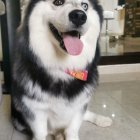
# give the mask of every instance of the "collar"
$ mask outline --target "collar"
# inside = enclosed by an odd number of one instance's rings
[[[87,81],[88,73],[88,71],[86,70],[81,70],[83,71],[79,70],[77,71],[75,70],[66,70],[65,72],[71,76],[82,81]]]

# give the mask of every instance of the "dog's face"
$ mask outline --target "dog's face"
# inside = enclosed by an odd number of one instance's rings
[[[82,40],[81,38],[86,34],[90,27],[94,25],[95,30],[101,31],[100,30],[100,28],[99,17],[96,10],[93,7],[93,5],[92,0],[36,0],[30,0],[29,7],[34,7],[31,12],[33,13],[34,10],[34,16],[32,16],[30,20],[31,26],[33,26],[32,22],[40,22],[38,21],[37,20],[37,16],[41,15],[43,24],[47,26],[49,29],[51,38],[50,38],[54,45],[59,47],[62,51],[67,53],[71,55],[77,55],[81,54],[84,45]],[[96,4],[96,0],[93,0],[94,2]],[[92,20],[92,18],[93,14],[94,16]]]
[[[89,5],[90,7],[88,0],[69,0],[55,0],[50,2],[49,6],[50,4],[51,11],[46,12],[49,13],[50,13],[51,16],[49,20],[53,26],[61,33],[59,34],[73,31],[76,31],[80,34],[78,35],[82,35],[87,31],[88,25],[88,20],[87,13],[89,9]],[[53,18],[52,16],[53,14]]]
[[[59,43],[60,47],[66,52],[71,55],[78,55],[82,52],[83,48],[83,42],[79,39],[87,32],[89,25],[89,19],[87,15],[89,8],[90,10],[90,5],[88,0],[80,0],[74,1],[76,0],[56,0],[52,1],[49,1],[50,9],[52,9],[46,12],[50,14],[48,15],[51,15],[49,20],[49,24],[51,31],[55,38]]]

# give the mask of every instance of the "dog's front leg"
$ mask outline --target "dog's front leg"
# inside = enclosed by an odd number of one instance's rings
[[[68,140],[79,140],[79,134],[78,136],[79,129],[81,125],[83,118],[83,114],[80,112],[76,113],[76,114],[73,118],[70,124],[67,128],[64,133],[65,133],[65,139]]]
[[[48,134],[47,131],[47,114],[45,112],[41,111],[36,111],[34,114],[35,118],[34,116],[34,120],[29,120],[28,122],[33,133],[33,140],[46,140],[47,134]]]

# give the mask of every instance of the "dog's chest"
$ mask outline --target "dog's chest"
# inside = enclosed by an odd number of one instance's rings
[[[60,98],[55,98],[49,99],[48,103],[48,107],[47,111],[48,115],[48,125],[50,128],[50,130],[53,130],[67,127],[67,126],[75,115],[77,114],[75,113],[83,113],[83,111],[85,104],[87,104],[89,100],[89,97],[85,94],[87,93],[83,93],[81,94],[72,101],[70,101]]]
[[[86,94],[88,93],[84,91],[83,91],[76,97],[73,100],[69,101],[69,100],[62,97],[58,97],[52,96],[48,94],[44,95],[43,100],[43,101],[38,102],[30,99],[26,97],[24,98],[24,102],[31,110],[35,115],[38,115],[34,111],[38,110],[40,111],[38,112],[43,111],[45,115],[46,113],[46,117],[48,121],[48,125],[49,131],[53,133],[53,132],[63,128],[67,127],[71,120],[74,116],[75,114],[81,112],[82,114],[85,105],[89,102],[90,96]]]

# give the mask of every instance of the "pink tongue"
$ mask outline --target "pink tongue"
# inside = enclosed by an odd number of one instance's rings
[[[68,35],[64,35],[63,38],[64,43],[67,51],[70,55],[78,55],[82,52],[83,48],[83,44],[81,40],[77,37],[73,37]]]

